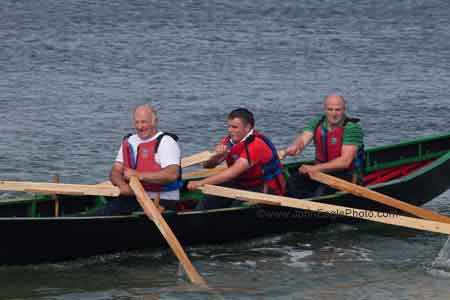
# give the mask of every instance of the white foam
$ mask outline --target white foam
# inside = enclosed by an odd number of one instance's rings
[[[311,260],[306,259],[310,257],[313,255],[313,251],[309,250],[294,250],[291,247],[291,251],[286,252],[289,256],[289,262],[283,264],[290,266],[290,267],[307,268],[312,264],[316,264],[316,262]]]
[[[443,247],[440,251],[438,255],[433,262],[427,272],[434,276],[448,278],[450,278],[450,237],[449,237]]]

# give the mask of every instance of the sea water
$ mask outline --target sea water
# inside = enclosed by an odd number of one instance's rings
[[[278,147],[289,145],[311,117],[321,114],[323,97],[330,92],[340,93],[347,99],[349,116],[360,118],[368,148],[448,131],[448,112],[450,105],[450,3],[444,0],[364,1],[276,1],[272,0],[216,1],[116,1],[50,0],[46,1],[4,0],[0,5],[0,172],[3,180],[51,181],[57,173],[65,183],[93,183],[105,180],[123,135],[132,132],[131,111],[136,104],[151,103],[159,111],[159,128],[179,135],[184,156],[212,148],[226,132],[226,115],[232,109],[242,106],[254,111],[257,129],[271,138]],[[445,236],[380,225],[364,223],[352,227],[336,225],[315,232],[280,235],[221,245],[200,245],[186,249],[194,264],[210,286],[227,299],[449,299],[449,278],[429,271],[441,264],[433,263],[447,240]],[[0,299],[72,300],[141,299],[215,299],[217,295],[190,285],[170,250],[140,250],[53,264],[0,267]],[[428,204],[427,208],[449,215],[449,193],[444,193]],[[301,158],[312,158],[311,146]],[[11,195],[1,193],[0,199]]]

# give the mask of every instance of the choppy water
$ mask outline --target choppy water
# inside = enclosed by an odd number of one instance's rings
[[[130,111],[137,103],[150,102],[160,111],[160,128],[179,134],[185,155],[212,147],[225,130],[225,115],[233,108],[244,105],[255,112],[258,128],[281,146],[287,145],[310,117],[321,112],[321,100],[329,91],[338,91],[347,98],[350,115],[362,118],[368,147],[448,131],[447,111],[450,105],[450,4],[445,0],[413,1],[259,1],[4,1],[0,4],[0,173],[3,179],[49,181],[54,174],[59,174],[63,182],[92,183],[105,179],[122,136],[131,131]],[[429,269],[448,237],[367,225],[355,227],[326,228],[317,233],[284,235],[218,247],[192,247],[188,252],[205,279],[226,299],[449,299],[448,278]],[[23,267],[0,267],[0,299],[169,299],[218,298],[188,284],[172,254],[143,251],[57,264]],[[450,215],[448,192],[429,203],[428,207]]]

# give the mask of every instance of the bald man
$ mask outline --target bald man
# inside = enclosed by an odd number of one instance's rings
[[[309,179],[308,173],[315,171],[327,172],[344,179],[355,182],[361,182],[362,179],[363,159],[364,152],[363,147],[363,133],[358,119],[350,118],[346,117],[346,102],[342,96],[332,94],[325,97],[324,102],[324,115],[312,119],[307,125],[302,132],[286,150],[287,155],[299,155],[311,141],[314,141],[315,149],[315,161],[313,165],[302,164],[298,170],[298,174],[294,174],[288,183],[288,195],[295,197],[303,197],[318,196],[334,192],[334,190]]]
[[[157,129],[157,125],[158,121],[156,111],[148,104],[138,106],[134,109],[133,116],[134,126],[136,133],[128,135],[124,138],[110,172],[110,179],[112,183],[120,189],[120,197],[114,201],[110,201],[105,208],[97,211],[96,215],[105,215],[126,214],[136,210],[140,210],[140,206],[134,197],[134,194],[129,185],[129,180],[132,176],[136,176],[140,180],[150,197],[154,199],[159,194],[161,206],[172,210],[176,209],[180,196],[181,179],[180,170],[181,153],[176,136],[171,134],[162,132]]]

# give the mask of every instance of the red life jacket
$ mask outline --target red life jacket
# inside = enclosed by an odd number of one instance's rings
[[[275,147],[269,139],[255,130],[254,130],[253,134],[248,137],[245,141],[233,144],[229,136],[222,141],[223,144],[227,145],[229,152],[227,159],[227,165],[230,166],[235,163],[235,161],[239,159],[241,153],[245,150],[250,167],[250,168],[239,176],[236,180],[242,186],[254,187],[266,184],[278,194],[281,195],[285,193],[285,184],[282,172],[282,166]],[[255,139],[261,139],[269,148],[271,152],[271,159],[265,163],[260,162],[252,166],[251,156],[248,147],[249,144],[255,141]]]
[[[314,133],[315,153],[315,163],[322,163],[330,161],[341,156],[341,154],[343,143],[343,138],[344,128],[347,122],[359,122],[359,119],[350,118],[346,118],[341,126],[338,127],[332,131],[328,131],[323,125],[325,119],[324,115],[319,122],[316,128]],[[354,169],[354,160],[348,170]]]
[[[166,133],[161,133],[157,138],[147,142],[139,144],[138,149],[137,147],[136,161],[134,160],[133,149],[131,145],[128,141],[129,135],[124,138],[122,143],[123,163],[125,167],[134,169],[139,172],[153,172],[161,170],[161,166],[156,162],[155,157],[160,143],[164,135],[168,135],[177,140],[178,138],[174,135]],[[178,190],[181,186],[181,171],[179,180],[162,185],[163,184],[159,184],[143,182],[141,183],[146,191],[158,192],[162,192]]]

